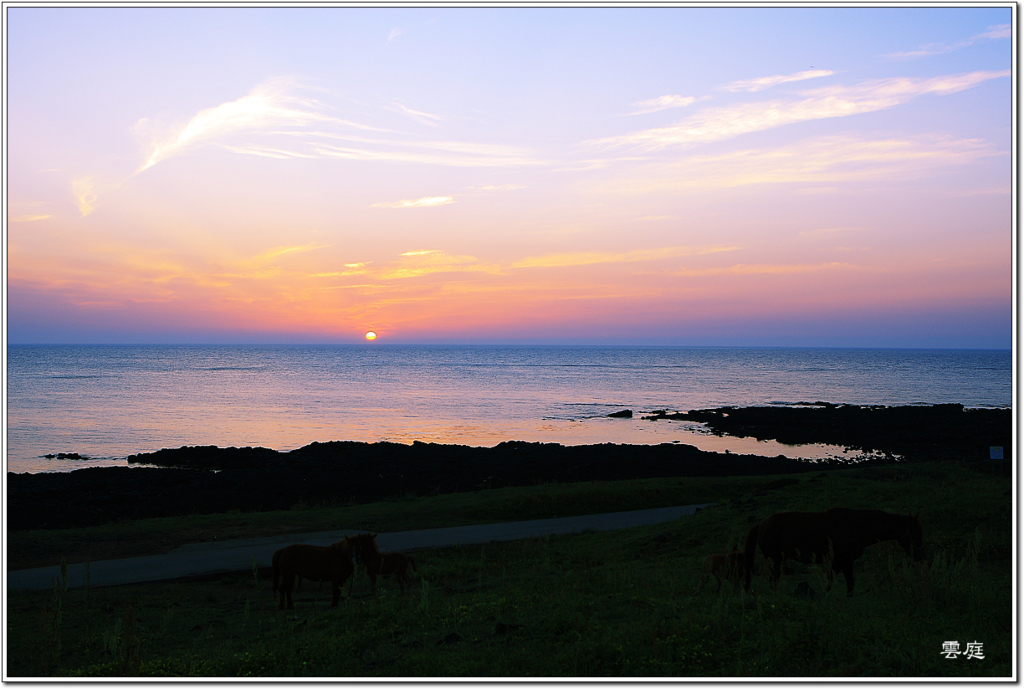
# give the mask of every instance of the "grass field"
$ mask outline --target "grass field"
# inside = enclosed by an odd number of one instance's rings
[[[78,531],[10,533],[8,551],[33,566],[66,556],[69,562],[167,550],[184,542],[346,528],[381,532],[709,502],[717,503],[689,518],[640,528],[418,552],[412,591],[401,597],[393,579],[381,580],[374,599],[365,573],[356,574],[350,598],[329,610],[330,586],[304,582],[292,611],[277,610],[266,571],[245,572],[211,579],[101,588],[86,587],[7,593],[7,677],[495,677],[1010,677],[1013,667],[1013,549],[1011,480],[953,463],[921,463],[770,477],[682,478],[505,489],[328,509],[304,506],[285,512],[148,520]],[[857,589],[848,599],[842,579],[828,593],[822,566],[794,564],[774,593],[764,577],[755,577],[753,598],[726,584],[716,593],[713,580],[698,591],[703,557],[741,542],[752,525],[772,512],[789,509],[820,510],[839,505],[920,513],[929,555],[927,565],[914,564],[893,541],[872,546],[856,563]],[[942,655],[946,641],[981,644],[983,658]]]

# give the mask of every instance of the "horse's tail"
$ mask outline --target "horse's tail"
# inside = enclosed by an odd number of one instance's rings
[[[272,560],[272,591],[276,599],[281,574],[280,567],[281,550],[276,550],[273,555]]]
[[[751,587],[751,578],[753,570],[755,555],[759,532],[760,523],[753,526],[749,532],[746,541],[744,552],[744,571],[745,590],[749,591]]]
[[[407,556],[412,569],[414,572],[418,572],[414,559],[410,556]]]

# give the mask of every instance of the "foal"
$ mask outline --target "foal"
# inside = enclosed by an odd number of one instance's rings
[[[745,561],[744,552],[734,545],[732,551],[727,554],[710,554],[705,558],[702,570],[702,577],[698,586],[698,592],[711,574],[717,580],[716,593],[720,590],[723,579],[729,581],[738,581],[743,579],[745,571]]]
[[[357,560],[362,562],[370,578],[373,591],[376,596],[376,580],[378,575],[383,576],[394,574],[400,586],[401,594],[404,595],[405,585],[411,582],[410,569],[417,571],[415,563],[411,556],[398,552],[381,553],[375,541],[376,533],[366,533],[350,538],[353,545]]]

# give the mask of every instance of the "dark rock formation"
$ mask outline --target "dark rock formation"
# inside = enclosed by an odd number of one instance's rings
[[[841,463],[811,463],[786,458],[704,452],[683,444],[562,446],[557,444],[506,442],[492,448],[416,443],[408,445],[394,443],[331,442],[314,443],[287,453],[265,448],[184,447],[129,457],[129,464],[146,466],[90,468],[63,473],[7,474],[7,529],[68,528],[142,518],[225,512],[236,509],[244,512],[288,509],[301,502],[311,505],[377,502],[411,494],[426,495],[557,482],[575,482],[687,476],[770,475],[822,470]],[[829,443],[877,451],[910,459],[987,459],[989,445],[1003,445],[1007,457],[1012,456],[1010,410],[964,410],[961,406],[880,408],[813,405],[806,407],[731,408],[688,412],[685,418],[706,423],[717,432],[776,439],[788,443]]]
[[[289,509],[301,501],[309,505],[359,503],[389,500],[408,494],[425,495],[547,483],[663,477],[789,473],[822,468],[792,459],[703,452],[683,444],[562,446],[558,444],[506,442],[492,448],[416,443],[409,445],[393,443],[332,442],[312,444],[287,453],[260,448],[188,447],[129,457],[129,463],[163,466],[90,468],[64,473],[8,474],[8,528],[12,530],[85,526],[129,519],[224,512],[235,509],[245,512]]]
[[[1010,409],[967,409],[958,404],[895,407],[842,405],[817,402],[786,406],[734,408],[728,407],[679,413],[656,412],[644,419],[682,419],[704,423],[717,435],[747,436],[789,444],[823,443],[837,445],[867,452],[877,452],[911,461],[948,459],[967,460],[988,459],[990,446],[1003,446],[1005,456],[1009,456],[1012,443],[1012,413]]]

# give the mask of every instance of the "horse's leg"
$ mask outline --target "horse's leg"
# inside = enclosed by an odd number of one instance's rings
[[[280,549],[274,552],[272,559],[272,594],[276,597],[278,597],[278,591],[279,587],[281,570],[280,569]]]
[[[343,585],[345,580],[348,579],[350,583],[349,591],[345,599],[350,601],[351,597],[352,587],[354,580],[355,569],[349,561],[346,568],[345,566],[342,571],[341,585]]]
[[[744,581],[744,589],[749,593],[751,589],[751,579],[753,572],[753,568],[759,536],[760,524],[755,524],[748,533],[744,548],[744,566],[745,570]],[[764,546],[762,545],[762,554],[764,551]]]
[[[771,577],[773,590],[777,590],[781,577],[784,557],[780,557],[771,560]]]
[[[293,572],[285,571],[282,575],[280,592],[279,609],[293,609],[294,605],[291,594],[295,576]]]
[[[854,587],[853,560],[851,559],[842,562],[842,569],[847,585],[847,596],[852,596]]]
[[[339,603],[341,587],[342,580],[339,578],[333,578],[332,581],[332,601],[329,607],[337,607]]]

